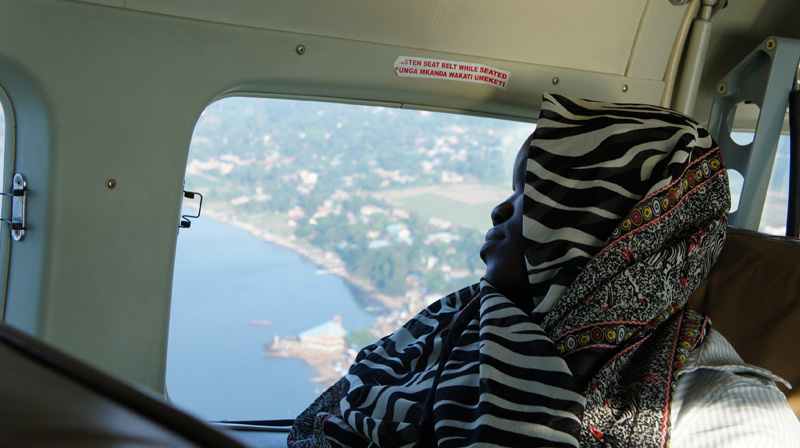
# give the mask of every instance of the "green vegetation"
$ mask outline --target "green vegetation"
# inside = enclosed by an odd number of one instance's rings
[[[510,168],[519,145],[534,127],[526,124],[404,110],[294,101],[230,98],[210,105],[201,117],[194,133],[187,172],[187,189],[203,192],[210,209],[286,237],[296,236],[299,243],[313,246],[341,259],[348,273],[367,280],[381,293],[400,296],[412,289],[420,297],[430,292],[443,293],[452,283],[461,286],[477,279],[483,265],[478,256],[492,207],[510,193]]]
[[[433,218],[440,218],[469,227],[480,229],[486,229],[491,225],[490,218],[490,211],[497,203],[493,202],[482,203],[468,206],[456,200],[436,194],[420,194],[392,201],[398,207],[415,213],[428,219]]]
[[[366,329],[359,329],[354,331],[347,335],[346,339],[348,343],[354,346],[359,350],[377,341],[378,337],[371,331]]]

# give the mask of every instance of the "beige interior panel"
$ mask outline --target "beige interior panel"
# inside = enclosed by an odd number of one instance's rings
[[[101,5],[112,6],[122,8],[125,4],[125,0],[76,0],[86,3],[92,3]]]
[[[677,6],[668,0],[496,0],[491,2],[476,0],[385,0],[377,2],[365,0],[345,0],[334,2],[318,0],[76,0],[85,2],[213,22],[358,40],[403,47],[461,54],[473,57],[535,64],[540,66],[570,68],[591,72],[623,75],[632,79],[662,80],[680,22],[687,9],[687,5]],[[707,118],[716,82],[769,35],[800,39],[799,17],[795,0],[735,0],[713,17],[714,30],[694,113],[694,117],[704,122]]]
[[[431,47],[437,50],[532,63],[549,66],[579,69],[601,73],[624,74],[646,2],[638,0],[612,0],[600,2],[577,0],[562,1],[496,0],[489,3],[481,0],[448,0],[445,5],[438,23],[432,34]],[[579,28],[582,33],[574,33]]]
[[[677,7],[666,1],[650,0],[643,15],[637,39],[632,49],[627,75],[634,78],[657,79],[663,79],[670,55],[682,21],[687,10],[687,6]]]
[[[324,1],[314,0],[169,0],[127,0],[124,8],[169,15],[258,28],[286,31],[372,42],[424,48],[443,0],[397,0],[387,1],[355,0]]]
[[[494,0],[387,1],[347,0],[334,2],[313,0],[278,1],[248,0],[171,0],[126,0],[123,8],[215,22],[357,40],[497,59],[623,75],[628,68],[632,49],[639,33],[645,12],[652,11],[649,15],[653,30],[645,29],[639,48],[640,54],[649,56],[640,63],[648,79],[662,79],[652,73],[663,72],[662,63],[652,66],[651,62],[668,57],[674,33],[686,7],[676,7],[665,1],[656,3],[659,7],[645,8],[652,3],[635,0],[609,0],[601,2],[586,0]],[[664,56],[663,35],[670,32],[668,49]],[[108,4],[105,0],[86,0]]]

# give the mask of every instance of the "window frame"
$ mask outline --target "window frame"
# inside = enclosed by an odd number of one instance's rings
[[[454,109],[403,104],[390,102],[359,100],[337,97],[327,97],[287,94],[256,94],[247,92],[233,91],[215,98],[207,104],[204,110],[221,101],[229,99],[255,99],[269,101],[293,101],[309,103],[328,103],[334,105],[375,107],[407,112],[421,112],[486,119],[515,123],[519,125],[532,126],[531,132],[535,127],[536,121],[525,117],[480,113],[458,109]],[[243,420],[238,423],[273,426],[282,426],[277,423],[285,423],[285,420],[277,420],[255,421]],[[167,372],[170,366],[166,365],[164,374],[165,378],[164,383],[170,402],[175,398],[169,391],[169,385],[167,381]],[[185,403],[177,404],[186,407],[194,412],[201,412],[190,407]],[[187,162],[192,159],[191,146],[187,155]],[[193,189],[194,185],[186,183],[184,188]],[[198,124],[201,120],[202,114],[197,117]],[[517,149],[515,145],[512,151],[516,154]],[[197,123],[192,135],[197,131]],[[173,302],[175,292],[173,284]],[[229,420],[224,421],[231,423],[237,423]],[[510,184],[510,180],[502,185]],[[207,211],[204,204],[203,212]],[[524,140],[518,140],[520,144]]]
[[[5,132],[4,145],[2,151],[3,163],[0,175],[0,190],[4,193],[9,192],[14,171],[16,144],[16,127],[15,116],[11,100],[2,85],[0,85],[0,106],[3,112],[5,125]],[[10,255],[11,233],[8,227],[3,222],[0,228],[0,321],[4,321],[4,317],[8,277],[8,272]],[[10,219],[11,198],[7,196],[2,196],[2,218],[6,220]]]

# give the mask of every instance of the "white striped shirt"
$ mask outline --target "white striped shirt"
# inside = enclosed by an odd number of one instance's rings
[[[800,423],[788,404],[784,394],[775,386],[775,381],[788,383],[765,369],[745,364],[727,340],[718,332],[712,329],[702,344],[692,351],[681,372],[674,397],[671,417],[673,424],[670,448],[693,447],[800,447]]]

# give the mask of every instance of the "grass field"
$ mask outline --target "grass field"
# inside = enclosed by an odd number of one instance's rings
[[[455,185],[420,187],[385,191],[372,193],[377,197],[385,200],[396,207],[418,214],[425,219],[434,218],[440,218],[455,223],[479,229],[488,229],[491,225],[490,212],[499,203],[506,199],[511,193],[510,188],[477,184],[459,184]]]

